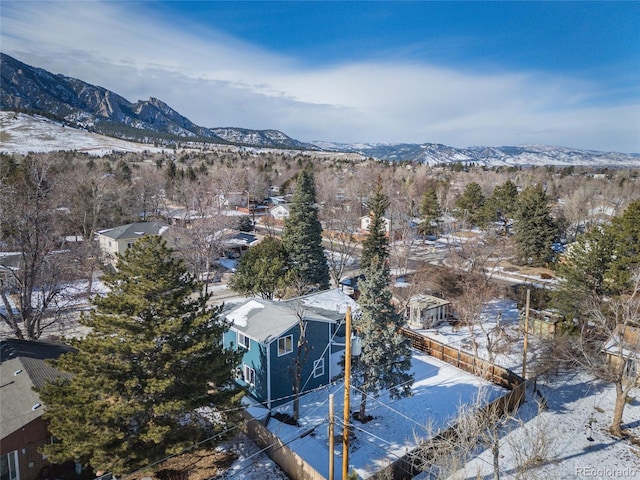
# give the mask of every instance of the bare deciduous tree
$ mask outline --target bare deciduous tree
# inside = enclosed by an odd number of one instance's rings
[[[620,437],[625,436],[623,428],[623,419],[624,409],[630,392],[640,384],[640,270],[635,269],[633,287],[622,296],[609,299],[593,306],[590,310],[590,322],[585,325],[573,345],[573,351],[577,362],[598,378],[613,385],[616,393],[616,397],[610,430],[613,435]]]
[[[16,337],[35,340],[41,336],[44,330],[58,319],[60,303],[55,301],[61,296],[63,281],[68,280],[69,260],[66,254],[59,250],[60,226],[66,210],[57,208],[60,204],[57,195],[56,161],[49,157],[37,158],[26,157],[16,168],[0,180],[3,200],[0,206],[0,230],[2,241],[17,252],[19,260],[18,265],[5,264],[5,257],[0,257],[0,296],[4,309],[0,311],[0,317],[9,326]]]
[[[514,469],[518,479],[539,478],[536,473],[529,477],[530,470],[547,463],[553,457],[555,441],[552,425],[539,414],[527,421],[518,417],[515,411],[509,411],[505,403],[500,399],[489,403],[481,391],[473,403],[462,405],[455,416],[447,423],[448,427],[441,431],[432,423],[426,427],[428,441],[417,440],[421,445],[413,458],[413,463],[424,471],[430,479],[468,479],[470,474],[484,479],[483,471],[491,470],[494,480],[499,480],[505,469],[505,456]],[[487,468],[479,468],[477,463],[469,463],[481,455],[487,448],[490,452],[491,463],[482,459],[479,464],[485,464]],[[543,408],[538,402],[537,409],[538,414]]]

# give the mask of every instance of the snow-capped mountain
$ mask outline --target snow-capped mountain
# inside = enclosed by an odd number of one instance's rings
[[[296,149],[317,149],[317,147],[300,142],[276,130],[250,130],[242,128],[209,128],[198,126],[157,98],[150,98],[132,103],[119,95],[102,87],[89,84],[81,80],[61,75],[55,75],[45,70],[27,65],[5,54],[0,53],[0,109],[41,115],[57,120],[63,121],[72,126],[81,127],[103,134],[123,139],[149,143],[175,143],[181,141],[188,141],[231,144],[261,147]]]
[[[343,144],[328,142],[303,143],[277,130],[253,130],[241,128],[209,128],[196,125],[159,99],[153,97],[132,103],[112,91],[69,77],[27,65],[0,52],[0,110],[13,113],[1,117],[2,151],[21,152],[28,144],[31,151],[50,151],[56,148],[55,135],[39,135],[19,138],[18,131],[57,131],[66,125],[67,131],[56,136],[66,138],[57,149],[69,149],[70,142],[80,150],[91,150],[95,152],[114,150],[140,151],[141,145],[118,144],[110,148],[111,141],[98,137],[87,137],[87,131],[145,144],[164,145],[189,142],[196,143],[213,143],[264,148],[350,152],[385,161],[408,161],[434,165],[458,162],[490,166],[523,166],[542,165],[608,167],[615,168],[640,167],[640,154],[628,154],[592,151],[540,145],[456,148],[434,143],[410,144],[369,143]],[[42,115],[29,121],[21,114]],[[48,125],[43,117],[53,120]],[[90,142],[83,148],[82,141]]]
[[[472,164],[491,166],[534,166],[539,165],[609,167],[613,168],[634,167],[640,167],[640,154],[630,154],[584,150],[563,147],[540,145],[533,145],[490,147],[477,146],[462,148],[457,148],[444,145],[431,143],[415,144],[363,143],[355,144],[343,144],[327,142],[312,142],[324,150],[347,151],[357,152],[366,157],[371,157],[391,161],[407,161],[435,165],[457,162],[468,164]]]

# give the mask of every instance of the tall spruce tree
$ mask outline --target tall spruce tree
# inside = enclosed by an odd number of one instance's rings
[[[498,221],[502,222],[503,233],[506,234],[508,229],[508,224],[514,213],[517,203],[518,191],[516,185],[508,179],[503,185],[496,186],[491,196],[486,201],[484,205],[486,219],[491,222]]]
[[[633,280],[631,272],[635,271],[640,264],[640,200],[635,200],[629,204],[621,216],[614,217],[609,228],[610,234],[614,237],[616,248],[615,257],[612,263],[610,271],[611,280],[615,286],[618,293],[629,289]]]
[[[609,298],[628,293],[633,283],[632,275],[640,265],[640,200],[636,200],[628,205],[622,215],[614,217],[609,226],[597,226],[581,235],[569,247],[557,269],[559,280],[558,286],[552,294],[554,306],[568,319],[584,317],[589,307],[603,302],[603,298]]]
[[[420,208],[421,221],[420,230],[424,235],[432,234],[437,235],[438,227],[438,223],[442,213],[438,200],[435,188],[431,187],[427,187],[422,197]]]
[[[363,245],[363,271],[365,278],[360,284],[361,294],[358,300],[360,307],[360,315],[355,318],[354,327],[361,339],[362,351],[353,369],[355,384],[362,391],[359,415],[361,421],[366,421],[366,407],[368,395],[376,396],[383,390],[387,390],[392,398],[397,398],[410,395],[414,375],[410,373],[411,363],[410,342],[398,331],[404,322],[402,315],[397,312],[391,302],[392,297],[388,261],[388,242],[382,218],[389,201],[382,189],[382,180],[378,178],[370,204],[372,217],[367,238]]]
[[[285,221],[282,238],[282,242],[289,256],[291,269],[305,287],[315,287],[321,289],[329,289],[329,269],[322,244],[322,227],[318,217],[318,207],[316,201],[315,185],[313,174],[306,170],[302,170],[297,177],[296,187],[290,208],[290,215]]]
[[[78,351],[64,355],[53,363],[68,376],[47,385],[39,392],[46,407],[45,417],[49,422],[49,430],[59,441],[45,446],[44,451],[51,461],[79,460],[97,470],[125,474],[182,450],[227,427],[228,418],[220,414],[213,423],[207,420],[203,407],[227,408],[231,390],[227,388],[238,360],[237,353],[222,348],[221,339],[228,326],[218,318],[219,308],[208,309],[205,300],[196,294],[200,286],[187,271],[181,260],[174,259],[164,240],[154,235],[137,241],[119,260],[117,273],[104,277],[109,293],[94,300],[95,309],[80,322],[92,330],[86,337],[71,342]]]
[[[379,260],[388,260],[389,254],[389,239],[386,230],[385,220],[384,216],[390,203],[383,190],[382,180],[379,176],[374,186],[373,194],[368,201],[370,220],[366,238],[363,242],[360,263],[363,272],[367,270],[371,265],[375,258]],[[384,265],[387,270],[388,275],[388,266]]]
[[[485,223],[484,208],[485,198],[482,192],[481,186],[475,182],[470,182],[465,188],[464,192],[457,200],[455,204],[456,208],[454,212],[455,216],[464,222],[469,222],[473,225],[481,225]]]
[[[526,188],[518,197],[515,213],[514,234],[517,248],[522,259],[525,263],[537,265],[543,264],[551,254],[551,248],[557,229],[551,216],[548,197],[540,184]]]
[[[609,280],[610,276],[609,270],[615,257],[615,241],[610,229],[597,226],[591,230],[579,236],[577,240],[570,245],[564,256],[564,261],[558,263],[557,270],[559,281],[557,287],[551,294],[554,307],[558,310],[561,315],[569,320],[582,318],[587,315],[588,310],[594,303],[611,294],[613,285]]]

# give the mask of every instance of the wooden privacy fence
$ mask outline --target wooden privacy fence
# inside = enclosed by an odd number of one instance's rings
[[[487,412],[501,416],[518,408],[525,400],[525,384],[524,379],[510,370],[496,365],[454,348],[403,327],[400,332],[411,341],[412,347],[465,371],[481,377],[511,391],[481,408],[476,414],[481,415]],[[376,480],[401,480],[410,479],[420,473],[441,448],[448,448],[448,444],[456,441],[458,428],[454,425],[441,432],[433,438],[426,441],[369,478]]]
[[[428,354],[449,364],[487,380],[495,384],[510,390],[514,389],[523,383],[523,379],[518,375],[514,373],[510,370],[474,356],[468,353],[444,344],[406,328],[402,328],[401,333],[411,341],[412,347]]]
[[[286,473],[289,478],[297,480],[325,480],[325,477],[319,473],[301,457],[287,446],[281,439],[268,430],[268,428],[243,409],[242,414],[247,420],[245,430],[250,439],[262,450]]]

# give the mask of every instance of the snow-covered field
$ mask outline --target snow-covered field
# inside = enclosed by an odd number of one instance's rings
[[[537,385],[548,401],[548,408],[538,413],[538,405],[528,396],[529,401],[518,410],[518,418],[526,423],[507,426],[500,441],[500,479],[564,480],[587,478],[640,478],[640,446],[632,444],[630,440],[622,440],[611,436],[607,430],[611,421],[615,392],[612,386],[596,380],[584,373],[566,372],[546,383]],[[540,466],[533,466],[520,475],[516,468],[517,450],[520,445],[526,447],[537,438],[540,443],[547,442],[548,456],[542,460]],[[488,480],[493,478],[492,457],[491,452],[485,450],[462,471],[455,478],[472,480],[479,478]],[[640,436],[640,401],[633,399],[626,407],[624,416],[626,429],[636,436]]]
[[[5,111],[0,111],[0,151],[15,154],[26,154],[30,152],[77,151],[99,156],[116,152],[160,152],[164,150],[147,144],[141,144],[113,138],[65,126],[61,123],[53,121],[43,117]]]

